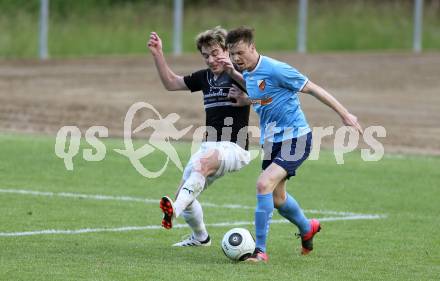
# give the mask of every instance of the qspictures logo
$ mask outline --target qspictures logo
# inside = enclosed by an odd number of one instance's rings
[[[189,126],[179,131],[173,124],[181,118],[178,114],[172,113],[163,118],[159,112],[150,104],[143,102],[139,102],[132,105],[129,109],[125,117],[124,124],[124,149],[114,149],[114,151],[128,158],[133,167],[143,176],[149,178],[156,178],[163,174],[167,167],[170,160],[175,164],[180,171],[183,171],[182,163],[177,152],[171,143],[171,139],[178,140],[186,134],[193,126]],[[66,169],[73,171],[73,158],[78,154],[80,146],[81,133],[78,127],[74,126],[64,126],[58,132],[56,138],[55,153],[58,157],[63,159]],[[83,149],[83,158],[87,161],[100,161],[104,159],[107,151],[105,145],[95,135],[97,134],[100,138],[108,137],[108,128],[101,126],[93,126],[88,129],[85,134],[86,142],[96,149],[96,153],[92,154],[92,149]],[[166,154],[166,161],[158,171],[150,171],[140,161],[156,150],[156,149]],[[132,140],[132,134],[140,132],[149,127],[155,131],[149,136],[149,141],[139,148],[135,149]],[[132,130],[133,120],[137,112],[142,109],[152,110],[158,119],[147,119],[140,125]],[[70,144],[67,143],[70,134]]]
[[[177,113],[171,113],[164,117],[150,104],[145,102],[137,102],[130,107],[126,114],[124,121],[124,147],[112,151],[126,158],[139,174],[147,178],[157,178],[165,172],[170,161],[181,171],[183,171],[182,162],[171,141],[178,141],[192,129],[193,125],[180,129],[175,126],[180,117]],[[380,161],[384,154],[384,146],[376,139],[386,137],[386,129],[381,126],[366,127],[362,136],[354,129],[344,126],[335,130],[334,126],[324,127],[313,127],[313,148],[307,160],[318,160],[321,146],[321,141],[324,136],[335,135],[333,153],[337,164],[344,164],[344,155],[355,150],[361,138],[370,147],[361,149],[361,158],[365,161]],[[65,168],[70,171],[74,170],[73,158],[79,154],[82,135],[80,129],[76,126],[64,126],[57,132],[55,147],[55,154],[64,161]],[[100,138],[107,138],[109,134],[108,128],[103,126],[93,126],[86,130],[84,137],[86,141],[92,148],[84,148],[82,154],[83,160],[96,162],[104,160],[107,152],[107,148]],[[195,129],[192,138],[191,155],[197,151],[204,139],[206,133],[217,136],[215,128],[203,126]],[[159,169],[151,170],[143,164],[142,160],[153,156],[149,154],[158,151],[165,156],[165,160]],[[135,148],[132,140],[133,134],[138,133],[150,127],[153,131],[146,142],[140,148]],[[137,127],[133,129],[133,121],[136,115],[141,110],[148,110],[154,113],[155,118],[151,118],[144,121]],[[299,144],[292,155],[290,149],[282,150],[282,158],[289,160],[299,158],[305,153],[304,146]],[[251,161],[259,157],[263,160],[270,155],[271,146],[264,145],[264,154],[259,147],[250,150]],[[261,132],[257,126],[249,126],[241,129],[237,135],[259,137]],[[265,129],[274,133],[284,132],[285,139],[289,139],[294,128],[278,128],[272,123]],[[230,132],[232,118],[227,118],[223,121],[225,126],[222,131],[222,140],[228,141],[232,137],[225,132]],[[270,133],[266,138],[271,141]],[[290,148],[290,143],[285,146]]]

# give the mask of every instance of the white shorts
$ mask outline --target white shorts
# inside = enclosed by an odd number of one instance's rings
[[[189,161],[184,170],[182,179],[185,181],[190,176],[195,162],[200,160],[201,156],[207,152],[213,150],[217,150],[219,153],[220,166],[216,172],[212,175],[207,177],[207,180],[205,184],[205,188],[217,179],[229,172],[239,171],[238,170],[250,163],[250,152],[245,150],[235,143],[225,141],[219,142],[202,142],[200,149],[196,153],[192,155]]]

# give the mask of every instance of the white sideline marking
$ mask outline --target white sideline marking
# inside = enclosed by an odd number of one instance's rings
[[[0,237],[15,237],[26,236],[39,235],[62,234],[72,235],[73,234],[95,233],[104,232],[125,232],[130,231],[153,230],[157,230],[163,228],[158,225],[150,225],[148,226],[129,226],[113,228],[89,228],[73,230],[57,230],[53,229],[45,230],[34,231],[20,232],[0,232]],[[320,222],[326,221],[357,220],[363,220],[382,219],[387,217],[384,215],[352,215],[354,216],[342,217],[329,217],[319,218]],[[239,221],[237,222],[226,222],[218,223],[206,224],[206,226],[211,227],[225,227],[238,226],[253,225],[253,222],[249,221]],[[278,220],[273,220],[271,223],[273,224],[288,223],[290,222],[284,219],[280,219]],[[173,228],[182,228],[189,227],[185,224],[178,224],[173,226]]]
[[[20,194],[23,195],[45,196],[52,197],[64,197],[84,199],[103,200],[125,201],[129,201],[149,203],[154,203],[158,204],[159,200],[148,199],[144,198],[140,198],[125,196],[119,196],[99,195],[85,194],[65,192],[48,192],[28,190],[14,189],[0,189],[0,193]]]
[[[29,190],[15,189],[0,189],[0,193],[4,193],[26,195],[40,196],[55,197],[62,197],[83,199],[96,200],[126,201],[136,202],[140,202],[148,204],[158,204],[160,200],[156,199],[152,199],[136,197],[124,196],[99,195],[63,192],[49,192]],[[201,202],[204,207],[222,208],[233,209],[254,209],[256,206],[249,206],[233,204],[217,204],[206,202]],[[351,216],[360,215],[360,214],[349,212],[343,212],[323,210],[304,210],[304,212],[314,214],[338,215],[345,216]]]

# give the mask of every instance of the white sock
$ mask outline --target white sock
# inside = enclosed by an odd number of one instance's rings
[[[175,213],[175,218],[179,217],[182,212],[194,201],[203,190],[206,181],[205,177],[201,174],[197,172],[192,172],[191,174],[185,182],[180,190],[174,203]]]
[[[187,224],[190,226],[193,231],[194,236],[197,240],[201,241],[205,241],[207,239],[208,235],[203,219],[203,211],[201,205],[197,199],[195,199],[183,212],[183,216]]]

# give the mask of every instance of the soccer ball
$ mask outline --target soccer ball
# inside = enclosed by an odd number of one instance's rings
[[[233,260],[238,261],[242,261],[246,259],[254,252],[255,248],[255,241],[253,237],[250,232],[246,229],[242,228],[233,228],[227,232],[224,236],[222,240],[221,246],[224,253],[227,257]]]

